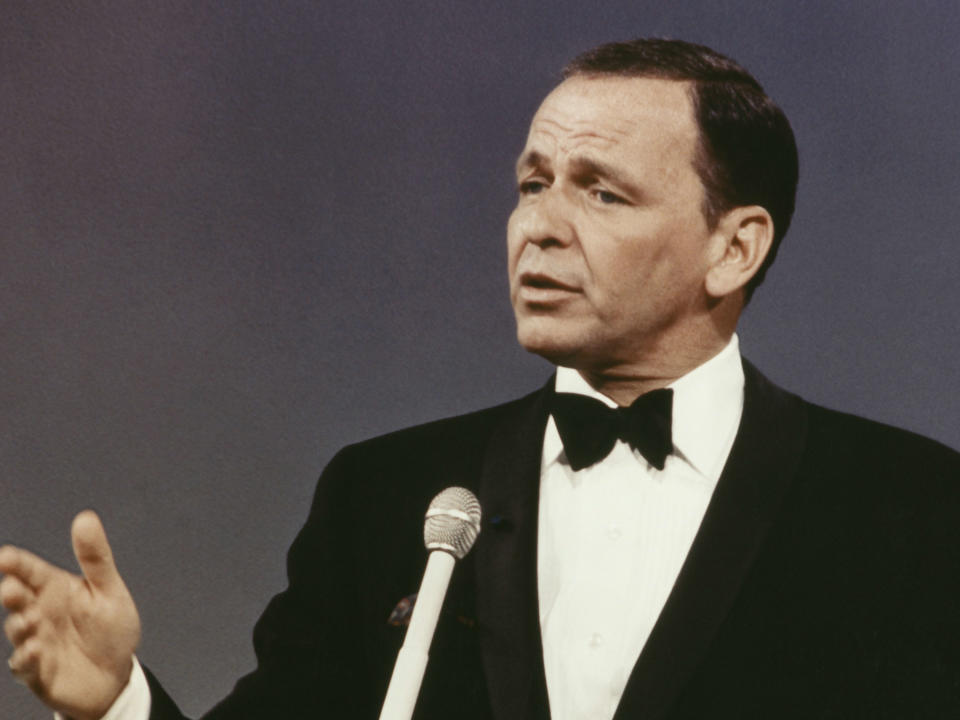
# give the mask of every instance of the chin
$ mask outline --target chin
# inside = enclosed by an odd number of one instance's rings
[[[569,328],[551,327],[552,323],[518,320],[517,333],[518,342],[527,351],[540,356],[554,364],[575,367],[577,358],[582,355],[585,343],[583,338],[577,333],[572,333]]]

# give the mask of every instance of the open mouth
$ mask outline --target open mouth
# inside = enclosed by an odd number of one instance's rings
[[[525,273],[520,277],[521,285],[526,288],[531,288],[539,290],[556,290],[568,292],[581,292],[578,287],[563,282],[551,276],[539,273]]]
[[[578,286],[560,280],[552,276],[539,273],[523,273],[520,277],[520,283],[516,299],[529,309],[550,310],[561,306],[583,293],[582,289]]]

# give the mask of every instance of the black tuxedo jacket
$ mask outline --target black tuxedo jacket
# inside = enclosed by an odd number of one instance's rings
[[[811,405],[775,387],[747,363],[744,412],[737,438],[689,555],[663,611],[632,672],[614,720],[704,718],[960,718],[960,455],[928,439]],[[346,448],[333,459],[320,480],[311,513],[288,555],[289,589],[272,600],[253,633],[258,665],[207,718],[376,718],[404,631],[386,622],[397,601],[417,591],[425,560],[421,520],[431,497],[446,487],[459,484],[476,492],[484,512],[483,528],[473,552],[456,568],[432,651],[415,717],[512,720],[549,719],[538,619],[536,553],[539,470],[548,388],[506,405],[398,432]],[[150,673],[154,720],[182,717]]]

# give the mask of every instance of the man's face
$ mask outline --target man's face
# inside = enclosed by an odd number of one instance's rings
[[[704,191],[693,164],[699,138],[686,83],[659,79],[576,76],[563,82],[543,102],[532,122],[527,143],[518,164],[519,201],[508,222],[508,260],[511,296],[522,346],[557,363],[583,369],[601,370],[638,362],[674,351],[704,311],[709,231],[702,211]]]

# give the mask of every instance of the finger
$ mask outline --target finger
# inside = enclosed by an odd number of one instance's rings
[[[32,638],[17,647],[8,660],[8,665],[10,669],[16,677],[26,683],[35,675],[39,664],[40,650],[40,644],[36,639]]]
[[[4,623],[4,630],[7,637],[14,647],[18,647],[36,632],[37,626],[35,617],[30,613],[16,613],[9,616]]]
[[[20,579],[13,575],[7,575],[0,583],[0,603],[3,607],[12,612],[16,612],[21,610],[35,600],[36,596],[34,592],[21,581]]]
[[[101,590],[108,590],[122,582],[114,563],[112,552],[108,543],[104,529],[97,515],[92,511],[86,510],[77,515],[72,524],[72,538],[74,550],[83,575],[93,586]]]
[[[18,667],[15,663],[13,656],[11,656],[7,661],[8,666],[11,673],[15,681],[16,682],[23,685],[27,685],[27,682],[25,678],[21,677]]]
[[[4,546],[0,551],[0,571],[8,576],[15,576],[33,590],[39,590],[48,582],[55,572],[56,568],[29,551],[11,546]]]
[[[35,638],[31,638],[25,643],[17,648],[8,660],[8,665],[15,681],[28,687],[44,701],[46,689],[40,681],[40,663],[41,659],[40,644]]]

